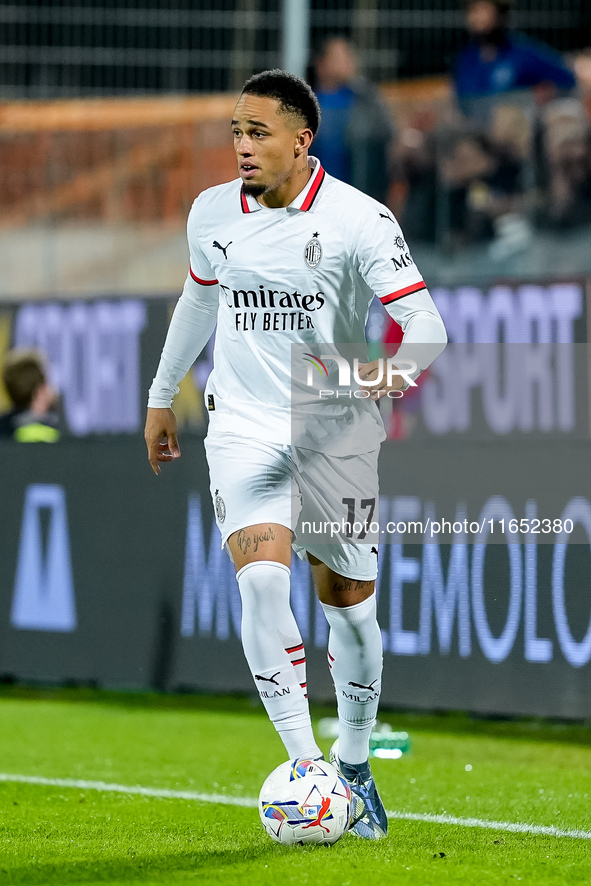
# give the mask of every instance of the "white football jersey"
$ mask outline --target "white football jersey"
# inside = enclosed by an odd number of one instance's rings
[[[408,250],[399,226],[387,207],[327,174],[315,158],[309,158],[312,174],[305,188],[288,207],[270,209],[244,193],[240,179],[204,191],[193,204],[188,221],[190,273],[166,342],[161,363],[150,392],[149,406],[170,406],[177,385],[209,337],[217,316],[214,367],[205,390],[212,430],[227,431],[280,443],[291,442],[292,344],[309,351],[320,343],[365,343],[365,326],[374,292],[404,330],[404,342],[446,342],[442,321]],[[374,422],[382,425],[374,403],[366,404]],[[182,300],[199,311],[183,313]]]

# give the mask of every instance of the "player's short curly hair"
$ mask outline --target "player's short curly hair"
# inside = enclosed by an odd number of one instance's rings
[[[241,93],[245,94],[271,98],[277,100],[283,113],[296,117],[315,135],[319,127],[321,114],[318,99],[309,85],[302,79],[286,71],[278,69],[273,69],[256,74],[247,80]]]

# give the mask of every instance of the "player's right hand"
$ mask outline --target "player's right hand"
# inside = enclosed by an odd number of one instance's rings
[[[175,414],[171,408],[148,408],[144,435],[148,452],[148,458],[153,471],[157,476],[160,472],[159,462],[168,462],[181,456],[177,433],[177,423]]]

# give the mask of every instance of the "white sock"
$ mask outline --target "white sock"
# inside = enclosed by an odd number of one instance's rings
[[[321,603],[330,627],[328,650],[328,658],[337,697],[339,720],[339,757],[342,762],[357,765],[367,761],[369,754],[369,740],[376,718],[381,688],[382,660],[382,639],[376,616],[376,593],[357,605],[341,608]]]
[[[242,601],[242,640],[244,652],[261,698],[269,716],[284,744],[289,758],[322,756],[313,735],[307,699],[305,657],[302,639],[290,606],[290,569],[285,565],[272,561],[256,561],[245,566],[236,573]]]

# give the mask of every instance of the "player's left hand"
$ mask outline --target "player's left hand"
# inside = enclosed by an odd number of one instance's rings
[[[380,360],[376,360],[363,364],[359,363],[359,377],[366,382],[360,390],[370,390],[371,399],[375,401],[388,394],[388,392],[402,390],[405,381],[401,375],[393,375],[391,380],[393,384],[387,385],[387,373],[384,364],[387,361]],[[372,380],[377,379],[379,374],[380,364],[383,366],[383,375],[380,381],[372,385]]]
[[[148,408],[144,435],[148,452],[148,458],[155,475],[160,475],[160,467],[159,462],[169,462],[181,455],[178,437],[176,416],[171,408]]]

